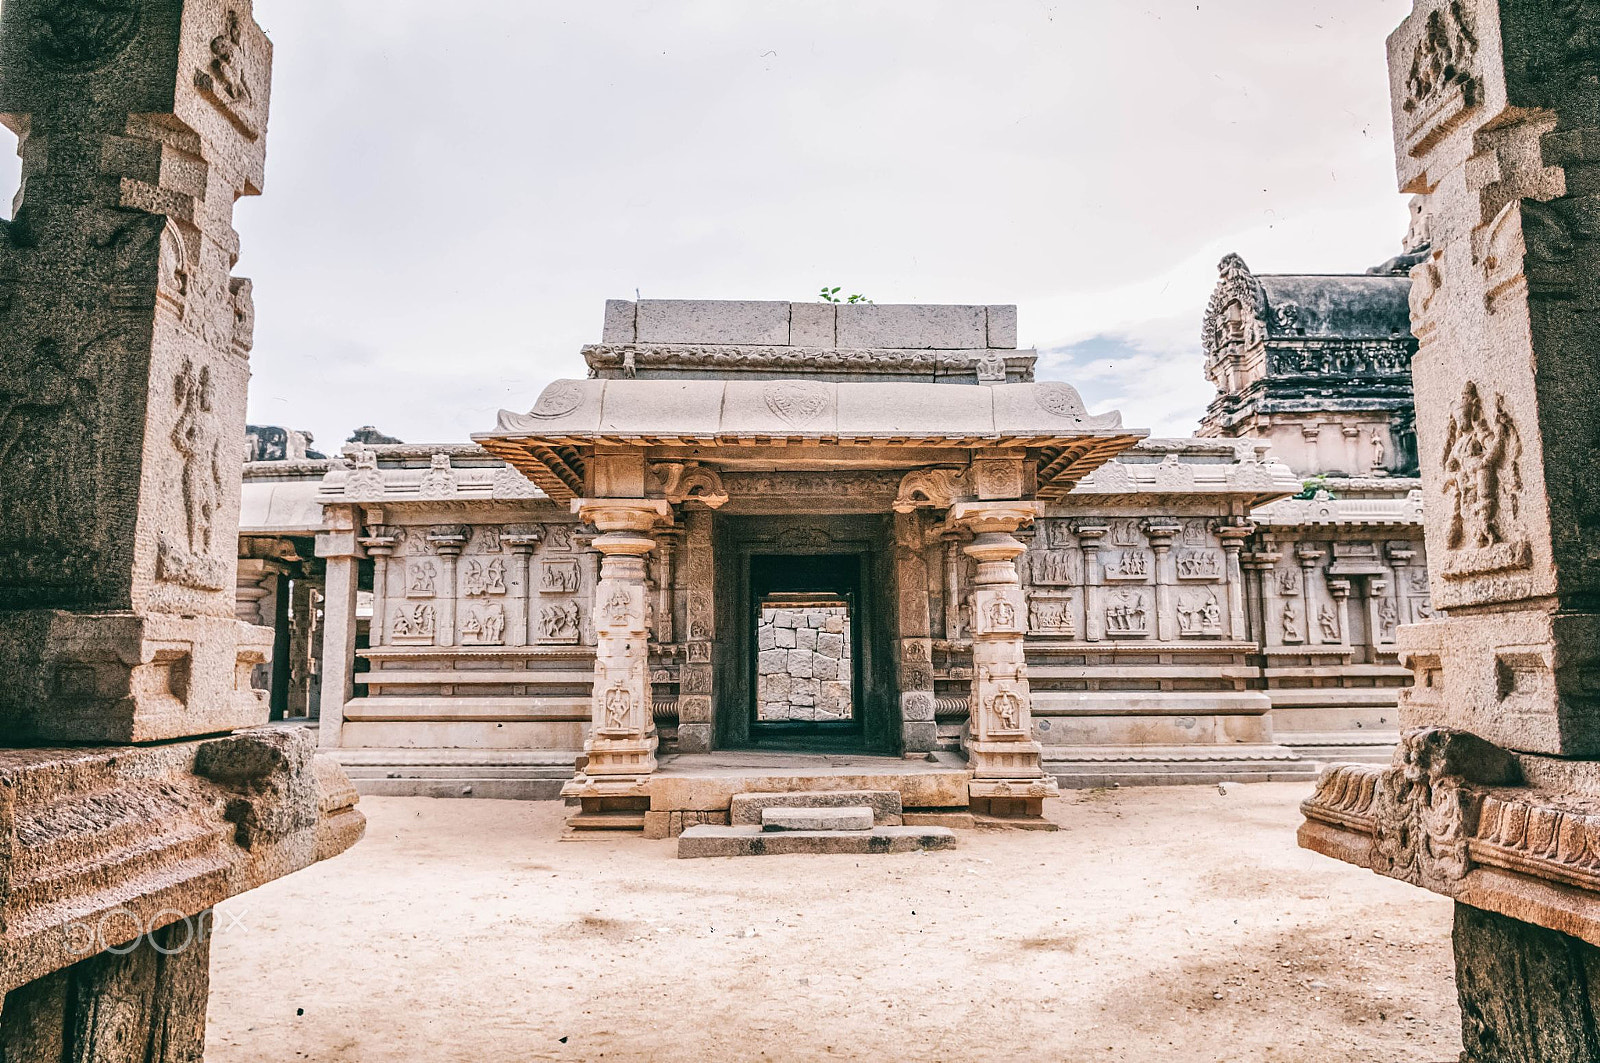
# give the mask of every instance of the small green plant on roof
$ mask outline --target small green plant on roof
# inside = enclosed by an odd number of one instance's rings
[[[1316,498],[1321,491],[1327,499],[1337,499],[1337,494],[1330,489],[1327,476],[1321,474],[1304,479],[1302,491],[1291,497],[1302,500],[1311,500]]]
[[[839,294],[842,289],[838,286],[831,287],[823,287],[820,292],[820,301],[832,303],[865,304],[872,304],[873,301],[858,293],[841,298]]]

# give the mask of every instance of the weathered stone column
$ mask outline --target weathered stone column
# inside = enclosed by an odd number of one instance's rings
[[[1297,543],[1295,548],[1296,558],[1301,567],[1300,595],[1306,645],[1318,645],[1323,641],[1318,618],[1320,603],[1314,589],[1317,567],[1324,553],[1308,543]]]
[[[1247,636],[1245,612],[1243,579],[1240,561],[1241,550],[1246,540],[1255,533],[1256,527],[1248,522],[1235,519],[1218,524],[1215,530],[1221,540],[1224,551],[1229,609],[1229,637],[1235,641],[1243,641]]]
[[[1084,562],[1084,624],[1085,640],[1092,642],[1102,641],[1104,635],[1104,617],[1102,595],[1103,578],[1099,557],[1100,541],[1109,531],[1109,526],[1098,522],[1077,522],[1073,529],[1080,541]]]
[[[686,656],[680,671],[678,749],[686,753],[704,753],[712,749],[715,695],[714,649],[718,637],[714,606],[714,563],[711,512],[701,509],[691,509],[684,513],[685,537],[683,576],[686,587]]]
[[[894,513],[898,627],[895,660],[900,712],[901,748],[905,753],[930,752],[937,746],[931,644],[930,575],[925,555],[929,527],[923,510]]]
[[[391,529],[381,526],[374,526],[369,529],[369,535],[361,537],[359,541],[373,561],[372,619],[369,628],[369,645],[373,647],[383,646],[389,642],[388,576],[388,562],[394,551],[398,541]]]
[[[230,276],[239,251],[232,206],[262,186],[272,47],[252,17],[250,0],[7,0],[0,10],[0,119],[19,136],[23,181],[14,216],[0,228],[0,594],[0,995],[0,1056],[7,1060],[197,1061],[203,1052],[209,951],[198,931],[215,903],[346,849],[362,832],[353,789],[333,762],[313,763],[314,740],[306,728],[268,727],[267,693],[251,689],[251,670],[268,660],[273,632],[235,618],[241,447],[253,322],[249,281]]]
[[[534,626],[537,622],[533,605],[536,592],[532,582],[531,556],[543,538],[542,533],[501,535],[501,543],[513,551],[513,575],[519,586],[519,593],[509,596],[508,645],[531,645],[539,641]]]
[[[363,550],[357,535],[357,514],[352,506],[332,506],[324,508],[324,519],[330,530],[317,534],[316,555],[325,559],[325,587],[323,645],[318,737],[320,746],[332,748],[341,744],[344,709],[354,692],[353,682],[357,629],[358,567]]]
[[[648,808],[650,774],[655,770],[656,738],[648,664],[649,635],[645,557],[656,545],[649,532],[671,513],[665,500],[592,498],[573,500],[573,511],[600,530],[592,545],[601,555],[600,577],[595,586],[592,615],[597,638],[590,733],[584,748],[588,759],[583,771],[562,788],[563,796],[582,800],[585,813]]]
[[[970,791],[975,812],[1012,816],[1039,816],[1044,798],[1057,794],[1057,782],[1042,769],[1042,746],[1031,737],[1031,706],[1024,646],[1026,607],[1015,562],[1025,549],[1012,533],[1038,516],[1038,503],[1030,501],[959,502],[950,509],[950,521],[971,531],[975,537],[964,550],[979,563],[972,594],[974,676],[968,751],[974,775]]]
[[[432,528],[426,538],[440,559],[439,593],[434,602],[438,610],[436,645],[451,646],[458,642],[457,621],[457,599],[459,592],[457,573],[458,560],[468,542],[470,528],[460,525],[445,525]]]
[[[1416,678],[1401,700],[1402,739],[1390,769],[1340,766],[1325,773],[1305,810],[1301,844],[1457,899],[1455,942],[1466,1063],[1576,1063],[1600,1055],[1594,993],[1600,954],[1600,470],[1596,428],[1600,423],[1600,329],[1600,27],[1593,4],[1463,0],[1419,0],[1388,43],[1397,159],[1401,190],[1425,196],[1432,246],[1411,274],[1412,329],[1421,344],[1412,362],[1431,600],[1449,615],[1399,628],[1397,650]]]
[[[1144,529],[1155,556],[1154,570],[1156,619],[1156,637],[1162,641],[1172,641],[1177,637],[1174,628],[1174,613],[1171,602],[1176,577],[1170,552],[1172,541],[1182,530],[1182,526],[1174,522],[1157,519],[1144,521]]]

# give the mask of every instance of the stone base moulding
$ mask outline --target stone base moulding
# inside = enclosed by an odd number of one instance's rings
[[[274,631],[227,617],[121,613],[81,614],[51,610],[8,612],[0,642],[0,664],[8,678],[0,697],[0,735],[31,742],[151,742],[265,724],[269,716],[268,692],[251,686],[254,669],[270,660]]]
[[[1390,766],[1339,764],[1323,770],[1313,795],[1301,805],[1305,820],[1298,833],[1300,846],[1438,892],[1470,906],[1557,931],[1600,947],[1600,764],[1509,754],[1465,732],[1427,729],[1405,733]]]

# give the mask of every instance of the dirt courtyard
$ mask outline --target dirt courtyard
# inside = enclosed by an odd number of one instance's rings
[[[229,901],[216,920],[208,1061],[616,1060],[621,1061],[868,1060],[1432,1063],[1459,1053],[1446,900],[1295,848],[1296,807],[1307,783],[1070,792],[1053,808],[1060,832],[962,832],[958,851],[897,856],[675,860],[673,842],[561,842],[559,803],[367,798],[368,837],[348,854]]]

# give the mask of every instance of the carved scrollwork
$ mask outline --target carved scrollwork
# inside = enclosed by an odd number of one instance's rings
[[[924,468],[910,471],[902,479],[892,507],[896,512],[907,513],[919,508],[944,509],[967,494],[965,470],[942,468]]]
[[[40,61],[57,67],[80,70],[94,69],[109,63],[127,47],[137,32],[140,21],[140,7],[137,0],[56,0],[44,5],[36,15],[31,50]]]

